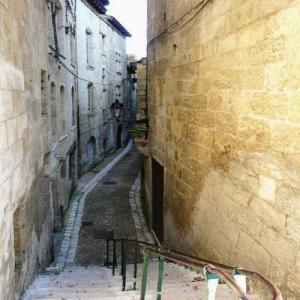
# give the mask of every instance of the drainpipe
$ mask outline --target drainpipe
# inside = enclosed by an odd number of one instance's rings
[[[80,178],[82,174],[81,165],[81,146],[80,127],[80,112],[79,97],[79,93],[78,74],[78,58],[77,39],[77,0],[75,0],[74,7],[75,22],[74,26],[75,36],[74,35],[75,41],[75,55],[76,59],[75,61],[76,69],[75,71],[77,76],[75,86],[76,84],[76,92],[77,112],[77,177]]]

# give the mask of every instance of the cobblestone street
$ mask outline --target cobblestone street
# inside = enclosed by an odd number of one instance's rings
[[[95,239],[95,230],[101,228],[114,231],[115,238],[121,238],[136,239],[137,235],[132,215],[129,197],[130,190],[136,179],[140,171],[140,161],[139,154],[132,150],[104,177],[88,195],[85,204],[76,257],[76,263],[80,265],[98,265],[104,263],[106,252],[106,245],[105,241]]]

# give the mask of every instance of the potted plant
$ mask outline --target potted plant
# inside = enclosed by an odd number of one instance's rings
[[[145,125],[143,126],[139,124],[139,125],[136,124],[133,128],[129,130],[129,133],[134,142],[135,145],[137,149],[141,152],[146,155],[148,151],[147,147],[149,143],[148,138],[148,130]]]

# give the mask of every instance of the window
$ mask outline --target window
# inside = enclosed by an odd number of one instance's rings
[[[48,113],[47,93],[47,87],[46,78],[47,76],[46,71],[42,70],[41,73],[41,114],[43,115],[47,115]]]
[[[116,53],[116,71],[118,74],[122,74],[122,67],[121,54],[117,52]]]
[[[66,178],[67,169],[66,168],[66,161],[64,160],[61,161],[61,165],[60,174],[61,178]]]
[[[119,99],[120,99],[121,95],[121,87],[122,86],[118,85],[116,87],[116,98]]]
[[[86,39],[87,57],[87,63],[88,67],[94,68],[94,54],[93,37],[92,30],[88,29],[86,31]]]
[[[106,69],[104,68],[102,68],[102,83],[105,83],[106,73]]]
[[[76,126],[76,110],[75,95],[75,90],[73,86],[71,90],[72,104],[72,126]]]
[[[60,4],[56,4],[56,10],[57,10],[56,14],[57,18],[56,17],[57,28],[58,47],[59,46],[60,53],[64,53],[65,49],[64,50],[65,42],[65,18],[63,10],[61,5]]]
[[[70,62],[73,67],[75,67],[76,60],[75,59],[75,52],[76,54],[75,47],[75,40],[73,35],[71,32],[70,37]]]
[[[60,96],[61,114],[60,122],[61,130],[61,134],[63,135],[65,134],[66,124],[66,103],[65,94],[65,90],[64,86],[61,86],[60,89]]]
[[[103,123],[107,123],[108,119],[108,109],[106,108],[104,108],[102,112],[103,114]]]
[[[100,33],[100,48],[102,52],[105,52],[106,48],[106,35],[102,33]]]
[[[88,110],[90,111],[94,111],[94,88],[93,83],[89,83],[88,86]]]
[[[94,161],[96,156],[96,141],[95,137],[91,137],[87,145],[87,156],[88,164],[90,165],[95,162]]]
[[[102,68],[102,84],[103,92],[106,92],[107,88],[106,90],[106,69],[104,68]]]
[[[51,96],[51,128],[52,136],[55,136],[56,134],[56,114],[57,116],[56,107],[56,87],[54,82],[51,83],[51,88],[50,92]]]

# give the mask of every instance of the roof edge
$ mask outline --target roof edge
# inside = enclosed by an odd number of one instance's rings
[[[108,15],[103,15],[111,25],[123,35],[123,36],[128,37],[132,37],[132,36],[129,32],[115,17]]]

